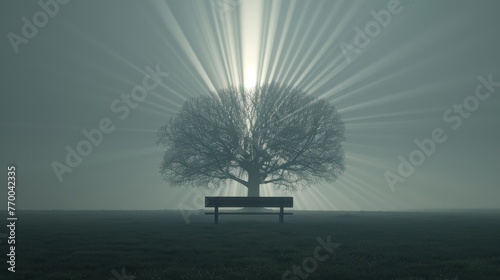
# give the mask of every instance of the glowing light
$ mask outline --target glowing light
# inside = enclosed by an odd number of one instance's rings
[[[254,88],[257,84],[257,73],[255,67],[256,66],[248,66],[245,68],[244,75],[244,84],[245,88]]]
[[[358,15],[369,14],[363,2],[322,1],[315,3],[304,1],[285,1],[239,0],[230,5],[228,1],[208,1],[195,5],[188,5],[185,10],[195,13],[191,21],[186,21],[177,10],[166,2],[154,2],[165,25],[155,28],[168,50],[180,58],[178,64],[184,67],[186,79],[173,79],[166,87],[175,83],[180,103],[186,93],[195,95],[208,89],[244,86],[250,95],[254,87],[270,82],[278,82],[300,87],[312,95],[329,101],[336,106],[346,123],[348,140],[344,145],[346,152],[347,171],[336,183],[325,183],[298,193],[296,199],[296,209],[320,210],[335,209],[351,210],[368,209],[395,209],[409,206],[389,194],[383,174],[384,170],[390,170],[394,166],[381,155],[391,154],[387,147],[375,144],[409,126],[418,124],[433,109],[428,107],[420,109],[395,107],[391,110],[382,110],[384,104],[394,103],[426,93],[435,92],[447,85],[464,80],[461,76],[432,80],[418,87],[396,87],[397,81],[406,79],[409,73],[421,71],[444,56],[438,52],[416,63],[405,63],[408,56],[421,51],[414,42],[433,42],[448,26],[424,32],[403,44],[380,51],[375,43],[358,57],[354,63],[346,63],[346,57],[339,46],[345,38],[353,38]],[[226,196],[245,195],[247,190],[241,184],[231,181],[228,187],[217,190],[217,194]],[[272,185],[261,185],[261,195],[270,196],[287,193],[272,189]],[[169,112],[177,110],[181,106],[164,97]],[[253,116],[248,116],[246,133],[250,134]],[[158,114],[155,103],[147,109],[153,114]],[[387,136],[378,132],[373,133],[374,129],[383,129]],[[167,29],[170,36],[160,36]]]
[[[243,60],[243,64],[242,69],[243,73],[243,84],[245,88],[252,88],[256,86],[258,82],[257,72],[257,68],[256,66],[258,62],[260,54],[261,32],[261,28],[263,3],[262,0],[255,0],[251,1],[246,1],[242,2],[242,38]]]

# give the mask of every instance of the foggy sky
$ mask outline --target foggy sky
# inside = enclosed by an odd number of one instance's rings
[[[494,0],[468,1],[463,0],[421,1],[401,0],[385,27],[377,23],[380,28],[364,47],[356,47],[357,32],[376,20],[374,15],[396,3],[388,0],[366,1],[267,1],[247,15],[249,3],[228,0],[212,1],[195,0],[189,1],[82,1],[74,0],[46,8],[54,13],[45,20],[40,12],[46,10],[36,1],[0,1],[2,86],[1,101],[1,181],[7,182],[7,165],[15,164],[17,171],[17,209],[178,209],[180,203],[192,205],[193,190],[172,188],[162,181],[158,171],[164,150],[155,144],[155,131],[180,109],[185,99],[241,81],[246,69],[239,61],[259,67],[264,78],[281,81],[304,88],[313,95],[331,101],[340,113],[346,124],[346,172],[338,181],[294,193],[296,210],[384,210],[470,208],[491,208],[499,206],[500,126],[499,121],[500,87],[490,94],[484,80],[500,81],[500,39],[498,35],[500,2]],[[67,146],[74,150],[86,136],[81,132],[100,128],[100,124],[108,129],[99,144],[60,180],[54,170],[54,161],[66,165]],[[414,140],[430,139],[441,132],[434,150],[418,165],[410,176],[402,177],[398,170],[402,158],[409,161],[410,154],[419,147]],[[142,101],[129,103],[122,99],[122,94],[130,94],[136,86],[144,86],[144,77],[156,69],[160,83],[155,79],[146,81],[151,88]],[[222,195],[246,195],[246,188],[234,185],[211,194]],[[30,39],[23,35],[24,17],[32,24],[36,14],[40,27],[27,31]],[[391,187],[386,178],[387,171],[405,179]],[[0,207],[7,208],[7,192],[6,188],[0,194]],[[261,185],[261,195],[284,195]],[[347,58],[344,52],[351,45],[360,51]],[[24,38],[24,43],[12,44],[12,33]],[[456,111],[466,99],[472,111]],[[250,32],[253,19],[259,28]]]

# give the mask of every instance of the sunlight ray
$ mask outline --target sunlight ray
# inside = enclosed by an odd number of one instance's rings
[[[198,73],[206,86],[211,90],[215,90],[215,87],[208,75],[204,65],[201,62],[185,35],[175,16],[171,10],[166,2],[153,2],[156,6],[157,11],[164,15],[162,18],[166,27],[170,30],[172,34],[175,38],[178,43],[183,49],[186,55],[194,68]]]
[[[285,81],[288,85],[290,80],[287,80],[286,77],[289,72],[294,65],[294,60],[288,57],[293,53],[297,54],[301,52],[301,48],[306,40],[306,36],[298,32],[294,32],[291,34],[284,34],[289,36],[289,41],[283,57],[282,67],[279,72],[275,80],[281,81]],[[309,10],[311,2],[307,2],[303,8],[303,11],[298,15],[298,19],[294,23],[294,25],[299,26],[303,26],[306,19],[306,11]],[[309,22],[308,28],[305,34],[310,34],[313,23],[308,16]],[[321,8],[321,5],[317,7],[316,12],[312,17],[312,18],[316,18]]]
[[[284,45],[286,40],[286,34],[290,33],[291,24],[293,17],[294,12],[296,5],[296,1],[291,1],[293,2],[289,2],[290,7],[287,7],[285,19],[282,25],[280,25],[280,29],[276,30],[277,33],[271,34],[278,37],[278,42],[276,46],[272,45],[272,51],[270,65],[271,66],[270,79],[272,81],[276,80],[277,77],[282,69],[283,66],[280,67],[281,58],[284,50],[285,49]],[[279,14],[278,21],[281,17],[281,13]],[[280,12],[284,12],[286,11],[281,10]]]
[[[356,14],[362,5],[362,2],[357,2],[353,3],[349,3],[350,7],[343,17],[339,17],[340,19],[330,36],[331,29],[329,27],[332,22],[328,22],[321,27],[315,40],[312,41],[309,51],[303,56],[302,60],[292,76],[291,79],[296,80],[298,84],[303,84],[304,89],[312,94],[322,85],[318,86],[318,81],[325,80],[321,77],[339,65],[339,61],[344,60],[343,56],[338,55],[330,62],[328,67],[325,67],[324,71],[317,75],[313,80],[306,82],[305,79],[312,74],[314,68],[318,69],[318,64],[321,60],[326,61],[325,57],[329,51],[335,47],[334,43],[338,40],[338,36],[345,31],[349,22],[344,18],[349,18],[351,15]],[[338,14],[335,13],[328,19],[332,21],[338,19],[334,16]],[[334,9],[339,8],[342,2],[336,2]],[[327,42],[322,43],[321,41],[324,36],[328,36]],[[306,68],[302,69],[306,63],[308,64]],[[300,72],[300,76],[297,79],[296,77]],[[315,57],[310,58],[311,54]]]
[[[390,209],[397,209],[396,205],[391,204],[391,201],[387,195],[391,192],[377,188],[372,185],[368,184],[366,180],[362,180],[350,174],[346,174],[346,180],[352,182],[353,185],[360,186],[359,190],[361,190],[365,195],[370,197],[370,201],[377,203],[378,208],[384,206]],[[364,178],[366,178],[366,172],[363,172]]]

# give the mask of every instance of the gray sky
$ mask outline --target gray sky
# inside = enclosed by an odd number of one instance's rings
[[[193,206],[191,189],[171,188],[162,181],[158,172],[163,152],[154,142],[155,131],[178,111],[186,98],[228,85],[270,80],[301,86],[313,95],[330,100],[342,115],[346,125],[346,172],[338,181],[294,193],[296,209],[347,210],[389,210],[435,208],[498,208],[499,187],[498,170],[500,163],[499,86],[487,88],[485,80],[500,81],[500,40],[498,34],[500,2],[494,0],[390,1],[265,1],[165,1],[70,1],[66,4],[45,0],[47,8],[34,1],[0,1],[2,39],[0,45],[2,76],[1,111],[1,180],[7,182],[6,165],[15,164],[17,168],[17,209],[178,209],[180,203]],[[101,128],[109,131],[94,139],[97,145],[72,168],[66,163],[67,146],[74,150],[86,137],[82,132]],[[245,195],[247,189],[234,185],[211,193],[219,195]],[[415,140],[432,139],[436,147],[426,154],[418,149]],[[147,78],[146,84],[150,89],[140,97],[140,87],[150,71],[157,72],[156,80]],[[72,169],[58,176],[54,170],[55,161]],[[0,207],[7,208],[7,190],[0,193]],[[269,195],[282,195],[263,185],[260,192]],[[409,162],[399,171],[400,157]],[[137,100],[121,98],[136,93]],[[464,103],[463,112],[456,106]]]

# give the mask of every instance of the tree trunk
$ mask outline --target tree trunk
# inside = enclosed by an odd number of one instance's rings
[[[259,197],[260,195],[260,185],[258,184],[255,185],[257,186],[248,187],[247,186],[248,190],[247,196],[250,197]]]
[[[259,197],[260,195],[260,174],[259,169],[257,169],[252,172],[248,172],[248,176],[249,174],[247,186],[248,192],[247,196],[250,197]],[[263,207],[247,207],[242,209],[242,211],[249,212],[263,212],[270,211]]]
[[[247,196],[250,197],[259,197],[260,195],[260,177],[259,170],[255,170],[257,171],[251,172],[248,175],[248,183],[247,187],[248,191]]]

